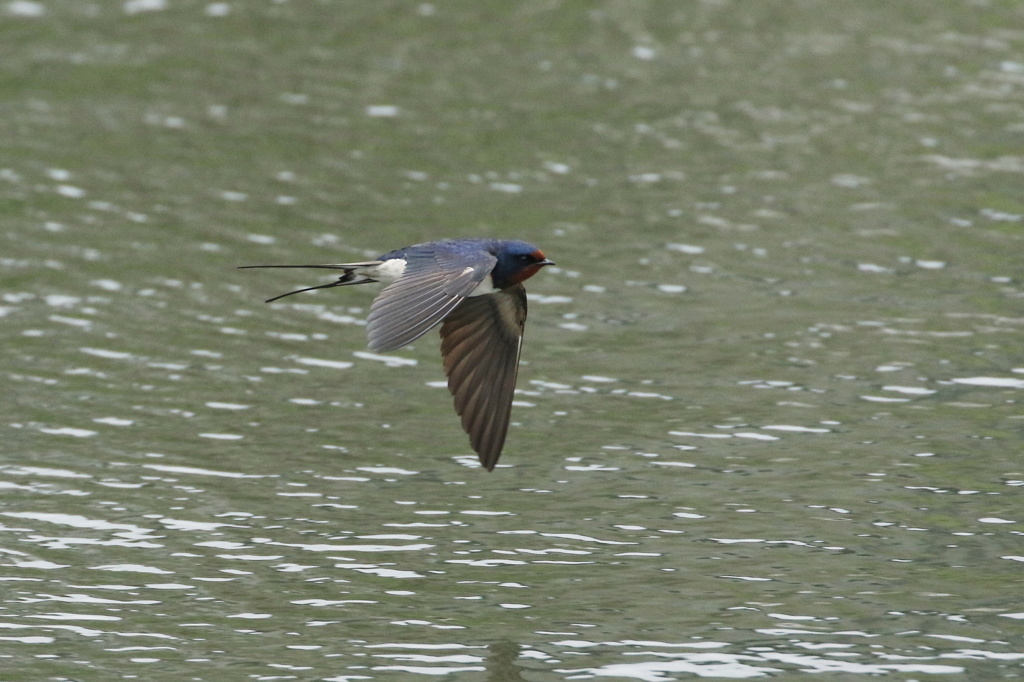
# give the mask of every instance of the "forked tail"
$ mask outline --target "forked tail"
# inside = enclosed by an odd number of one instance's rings
[[[379,281],[356,273],[357,267],[342,265],[251,265],[249,266],[239,266],[239,269],[270,268],[306,268],[344,270],[344,274],[339,277],[336,281],[320,285],[312,286],[289,292],[267,299],[266,303],[273,302],[282,298],[307,291],[330,288],[341,286],[370,283]]]

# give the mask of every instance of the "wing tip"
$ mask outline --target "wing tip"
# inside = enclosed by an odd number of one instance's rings
[[[500,449],[497,453],[485,453],[477,450],[477,452],[481,466],[488,472],[492,472],[495,468],[501,455]]]
[[[487,471],[493,471],[501,456],[507,436],[509,422],[507,418],[504,423],[486,422],[482,425],[463,422],[464,429],[469,436],[471,446],[477,454],[481,464]]]

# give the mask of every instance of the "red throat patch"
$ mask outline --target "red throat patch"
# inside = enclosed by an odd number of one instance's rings
[[[513,284],[520,284],[531,277],[545,266],[537,264],[527,266],[518,271],[510,279]],[[529,255],[534,258],[539,262],[546,260],[546,256],[538,249]]]
[[[540,270],[542,266],[536,265],[532,265],[524,268],[515,274],[511,279],[513,284],[519,284],[530,278]]]

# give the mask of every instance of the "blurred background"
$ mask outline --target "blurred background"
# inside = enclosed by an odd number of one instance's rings
[[[1022,459],[1024,156],[1024,5],[994,1],[560,1],[423,3],[380,1],[8,0],[0,3],[0,368],[4,381],[0,427],[0,666],[24,680],[429,679],[491,680],[750,678],[813,672],[816,679],[998,679],[1024,674]],[[498,470],[482,471],[450,406],[434,332],[395,354],[368,354],[363,325],[374,287],[323,290],[264,305],[264,298],[331,279],[315,271],[236,270],[237,265],[360,261],[420,241],[467,235],[532,241],[557,263],[529,281],[530,308],[512,427]]]

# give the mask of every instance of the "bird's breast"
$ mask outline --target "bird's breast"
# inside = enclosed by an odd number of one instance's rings
[[[467,296],[478,296],[492,294],[500,290],[493,285],[493,278],[489,273]],[[467,268],[467,271],[471,271],[474,268]]]

